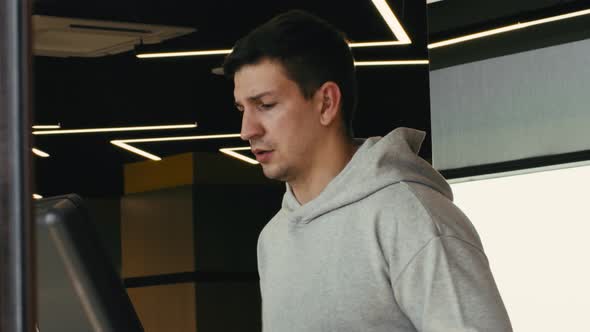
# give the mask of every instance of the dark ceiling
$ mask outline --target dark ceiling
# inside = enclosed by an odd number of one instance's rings
[[[431,4],[428,8],[429,38],[431,43],[451,38],[514,24],[520,22],[525,22],[573,12],[590,8],[590,1],[558,0],[530,0],[514,1],[504,0],[480,2],[482,1],[450,0]],[[590,38],[590,15],[586,15],[573,18],[540,25],[529,28],[492,36],[450,46],[430,50],[430,70],[516,53]]]
[[[445,1],[436,2],[429,5],[428,30],[431,35],[452,31],[460,31],[469,27],[480,27],[486,23],[513,17],[521,17],[525,14],[542,10],[562,7],[581,2],[573,0],[507,0],[483,1],[456,0],[443,0]]]
[[[233,108],[233,84],[210,71],[221,64],[224,56],[139,60],[132,51],[122,54],[98,58],[70,58],[34,57],[34,116],[36,124],[61,123],[63,129],[172,124],[199,122],[199,128],[172,131],[50,136],[34,136],[34,146],[51,153],[51,158],[35,158],[36,191],[46,195],[74,192],[89,195],[119,195],[122,190],[122,164],[146,159],[109,144],[110,139],[233,133],[240,131],[240,116]],[[39,0],[34,2],[33,14],[42,15],[192,27],[196,32],[152,47],[148,50],[173,51],[231,48],[234,42],[250,30],[278,13],[295,8],[307,10],[327,20],[343,31],[354,41],[392,40],[392,35],[370,0],[333,1],[283,0],[240,1],[232,0],[201,1],[177,0],[91,1],[57,0]],[[430,119],[427,66],[359,67],[359,110],[355,120],[355,133],[360,137],[385,134],[397,126],[410,126],[430,132]],[[428,5],[428,25],[432,36],[440,36],[466,27],[470,29],[508,16],[562,5],[572,1],[540,0],[479,2],[463,0],[445,0]],[[355,60],[427,59],[426,4],[417,1],[389,0],[389,4],[414,42],[408,46],[353,49]],[[140,144],[136,146],[161,156],[193,151],[216,151],[222,147],[248,145],[238,139]],[[422,151],[423,158],[431,157],[429,140]]]

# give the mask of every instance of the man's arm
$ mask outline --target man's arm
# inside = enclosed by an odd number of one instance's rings
[[[413,323],[419,332],[512,332],[510,321],[494,280],[486,257],[480,249],[458,238],[450,236],[440,236],[434,238],[417,253],[401,274],[392,280],[395,297],[403,311]]]

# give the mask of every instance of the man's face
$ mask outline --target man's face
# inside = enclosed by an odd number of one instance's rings
[[[317,94],[308,100],[303,95],[296,83],[287,77],[282,65],[278,61],[264,60],[256,64],[243,66],[234,76],[234,95],[237,107],[242,113],[242,119],[241,138],[250,142],[251,148],[262,166],[264,174],[269,178],[289,182],[308,171],[312,167],[317,134],[322,130],[317,110],[321,105],[321,101]]]

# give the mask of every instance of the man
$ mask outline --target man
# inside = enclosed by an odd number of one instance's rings
[[[267,177],[287,182],[281,209],[263,229],[258,241],[258,262],[262,300],[263,330],[269,332],[372,331],[455,331],[511,331],[510,322],[494,281],[477,233],[469,221],[453,204],[450,186],[429,164],[417,155],[425,133],[401,127],[382,138],[352,139],[351,123],[356,103],[356,84],[353,58],[346,42],[339,32],[322,20],[300,11],[292,11],[276,17],[238,41],[223,65],[225,74],[234,80],[235,105],[242,114],[241,138],[247,140]]]

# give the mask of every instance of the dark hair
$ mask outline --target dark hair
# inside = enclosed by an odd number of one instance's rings
[[[276,60],[284,67],[287,76],[298,85],[304,97],[310,99],[319,87],[327,81],[335,82],[340,88],[342,97],[341,110],[344,127],[348,136],[353,138],[352,123],[357,101],[357,91],[356,76],[353,56],[343,33],[338,30],[322,19],[300,10],[292,10],[277,16],[252,31],[236,43],[231,53],[225,59],[223,66],[225,76],[232,79],[237,71],[243,66],[257,63],[265,59]]]

